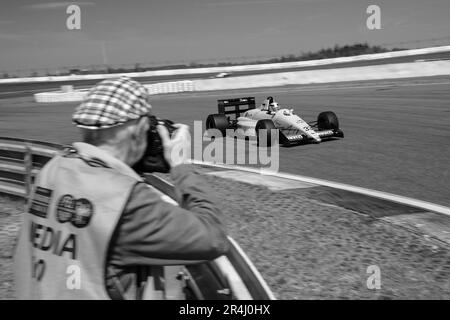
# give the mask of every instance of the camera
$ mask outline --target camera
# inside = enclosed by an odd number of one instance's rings
[[[176,128],[173,126],[174,122],[170,120],[164,119],[160,119],[152,115],[148,117],[150,126],[148,131],[147,144],[147,148],[144,155],[133,167],[134,170],[139,173],[148,173],[155,172],[168,173],[170,170],[170,165],[166,160],[164,156],[164,150],[161,138],[156,128],[158,124],[163,125],[167,128],[170,136],[171,137]]]

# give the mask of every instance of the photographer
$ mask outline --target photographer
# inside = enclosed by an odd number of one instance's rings
[[[74,143],[71,149],[49,161],[39,173],[23,221],[15,256],[15,274],[18,299],[141,299],[142,281],[151,276],[156,281],[163,265],[170,265],[215,259],[226,252],[229,246],[221,219],[221,213],[208,189],[182,156],[177,158],[171,156],[172,151],[190,147],[188,126],[177,124],[172,137],[164,126],[156,127],[161,138],[165,157],[170,167],[180,207],[164,202],[155,190],[144,183],[142,179],[132,168],[144,155],[147,145],[147,134],[150,128],[149,117],[151,107],[145,87],[135,81],[125,77],[116,79],[106,80],[94,86],[73,115],[73,121],[82,130],[83,142]]]

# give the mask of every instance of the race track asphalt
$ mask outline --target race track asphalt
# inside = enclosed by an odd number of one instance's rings
[[[317,85],[211,92],[161,95],[152,97],[154,112],[159,116],[192,125],[194,120],[205,120],[207,115],[217,111],[217,99],[248,96],[255,96],[258,103],[271,94],[283,106],[289,106],[308,122],[316,119],[318,112],[332,110],[338,115],[345,138],[316,145],[307,145],[280,149],[280,171],[330,180],[392,193],[450,206],[450,175],[449,171],[450,145],[450,76],[437,78],[393,80],[385,81]],[[68,143],[78,139],[77,129],[70,125],[70,115],[77,103],[47,104],[37,104],[29,97],[0,99],[0,136],[9,136],[63,143]]]
[[[190,124],[195,120],[205,121],[207,114],[216,112],[216,100],[225,98],[254,96],[259,103],[270,93],[282,106],[290,106],[303,118],[308,121],[316,120],[317,115],[322,111],[332,110],[338,115],[341,127],[345,134],[345,138],[316,145],[306,145],[280,149],[280,171],[330,180],[392,193],[450,206],[450,80],[441,78],[422,82],[418,80],[387,81],[378,83],[340,85],[336,86],[319,85],[306,87],[276,88],[227,92],[198,94],[194,96],[161,96],[154,100],[155,113],[163,117]],[[445,84],[426,84],[428,82]]]

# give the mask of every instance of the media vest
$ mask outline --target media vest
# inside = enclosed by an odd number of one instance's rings
[[[83,143],[74,143],[74,149],[51,159],[38,174],[23,219],[14,257],[14,268],[17,299],[110,299],[105,284],[105,275],[108,249],[111,238],[134,185],[141,179],[129,166],[96,147]]]

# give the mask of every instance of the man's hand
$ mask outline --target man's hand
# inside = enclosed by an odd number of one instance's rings
[[[157,131],[161,137],[164,150],[164,156],[166,160],[169,164],[171,168],[184,163],[187,163],[187,161],[190,157],[191,145],[191,137],[189,132],[189,128],[187,125],[179,124],[172,125],[177,128],[173,134],[171,139],[168,131],[163,125],[157,125]]]

